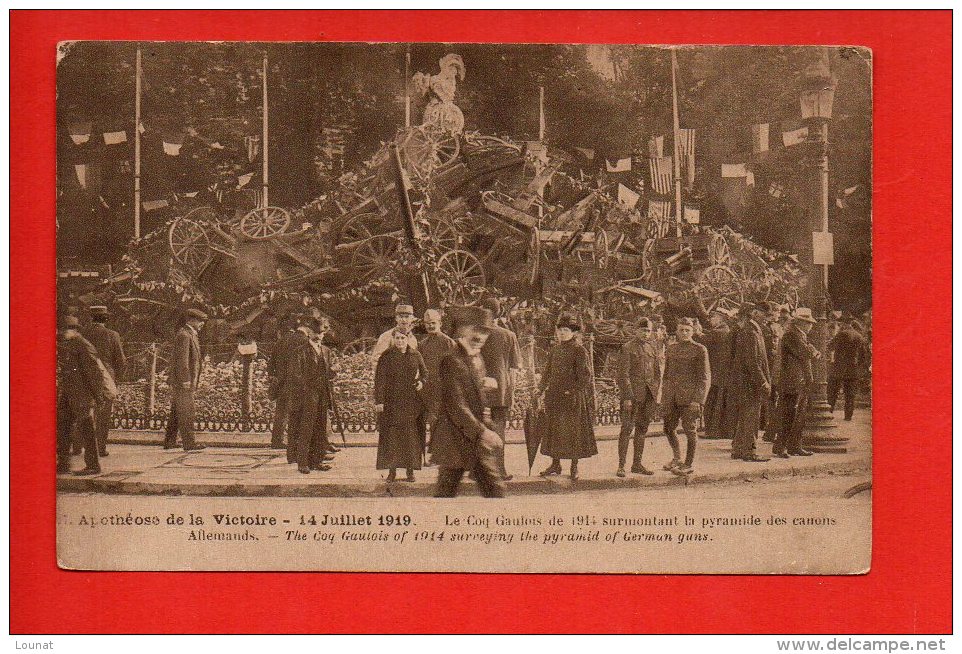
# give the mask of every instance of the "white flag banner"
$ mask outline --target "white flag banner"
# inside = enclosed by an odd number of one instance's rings
[[[800,106],[802,118],[831,118],[834,98],[834,90],[831,86],[826,88],[804,92],[800,97]]]
[[[187,192],[183,194],[185,197],[192,198],[197,196],[198,195],[198,191],[195,191],[191,192]]]
[[[77,123],[70,125],[68,129],[71,138],[74,144],[79,145],[85,144],[89,141],[91,132],[91,123],[87,122],[82,123]]]
[[[673,161],[672,157],[663,157],[659,158],[649,159],[649,164],[651,179],[651,187],[654,192],[663,195],[670,194],[672,190],[673,176]]]
[[[721,174],[723,178],[729,178],[746,177],[748,174],[746,163],[739,163],[735,164],[721,164]]]
[[[172,156],[178,156],[183,143],[170,143],[164,140],[163,147],[165,154]]]
[[[807,140],[809,133],[808,127],[804,127],[782,133],[784,146],[789,147],[803,143]]]
[[[595,153],[594,149],[577,147],[574,149],[578,152],[588,160],[590,161],[594,159]]]
[[[145,201],[142,204],[144,210],[149,212],[155,210],[167,207],[169,206],[169,202],[165,199],[159,199],[161,200]]]
[[[606,168],[607,172],[612,173],[628,172],[631,171],[631,157],[620,159],[613,163],[610,160],[606,160]]]
[[[260,142],[260,136],[244,136],[245,147],[247,152],[248,161],[253,162],[259,152]]]
[[[746,184],[748,186],[755,187],[755,181],[754,172],[748,171],[745,178]]]
[[[111,145],[124,143],[127,141],[126,132],[122,130],[121,131],[107,132],[103,134],[104,141],[106,145]]]
[[[770,127],[768,123],[763,123],[752,125],[752,147],[753,153],[759,153],[769,151],[769,139]]]
[[[700,224],[700,209],[684,206],[684,218],[687,223],[692,224]]]
[[[254,173],[252,172],[238,177],[238,181],[237,188],[239,189],[243,187],[250,182],[253,177]]]
[[[618,186],[618,200],[629,208],[633,209],[637,204],[637,203],[640,198],[640,194],[625,186],[619,183]]]
[[[86,189],[87,185],[87,164],[75,164],[75,171],[79,184],[82,189]]]

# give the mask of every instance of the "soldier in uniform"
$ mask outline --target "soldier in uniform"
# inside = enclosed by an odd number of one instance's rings
[[[424,312],[423,322],[426,334],[419,342],[419,347],[426,369],[426,374],[422,396],[425,405],[424,422],[431,432],[433,438],[440,400],[441,381],[439,372],[441,359],[448,354],[454,351],[456,347],[455,341],[441,331],[442,316],[439,310],[429,309]]]
[[[120,384],[126,365],[126,361],[120,336],[117,332],[106,326],[109,314],[106,306],[92,306],[90,310],[92,323],[84,333],[84,337],[96,348],[98,356],[116,384]],[[112,418],[112,410],[113,400],[105,399],[98,403],[95,413],[95,421],[97,440],[100,458],[108,456],[107,445],[107,440]]]
[[[760,326],[754,318],[757,311],[754,305],[747,303],[739,309],[739,324],[736,332],[732,366],[731,388],[734,396],[736,413],[735,431],[732,444],[732,458],[752,462],[763,462],[769,460],[756,454],[756,442],[760,426],[762,402],[766,402],[771,390],[771,378],[763,334]]]
[[[496,381],[497,387],[487,392],[486,397],[487,404],[490,408],[492,422],[502,441],[506,442],[506,425],[513,402],[517,376],[521,367],[521,354],[517,335],[509,329],[498,324],[498,320],[501,316],[501,304],[496,298],[488,298],[482,302],[482,306],[490,311],[496,320],[491,332],[481,351],[485,364],[487,375]],[[499,467],[503,480],[508,481],[513,477],[507,473],[505,462],[505,453],[503,447],[498,453]]]
[[[75,428],[83,446],[85,467],[74,474],[81,475],[92,475],[101,473],[94,421],[94,414],[97,404],[103,401],[106,395],[106,387],[95,347],[79,333],[79,321],[76,316],[67,316],[63,322],[61,337],[57,352],[59,377],[57,389],[58,393],[57,414],[57,472],[61,474],[70,472],[71,434]]]
[[[435,497],[455,497],[465,471],[472,471],[483,497],[504,497],[504,488],[495,453],[503,444],[489,419],[484,416],[484,380],[486,373],[481,351],[493,325],[493,318],[488,310],[477,307],[463,307],[455,315],[456,350],[442,358],[440,365],[441,393],[436,432],[432,437],[432,452],[439,467]]]
[[[192,308],[187,310],[185,320],[175,336],[171,359],[170,383],[172,399],[172,406],[167,425],[163,449],[172,449],[176,447],[178,432],[181,436],[184,452],[204,450],[205,446],[196,444],[194,436],[194,423],[195,411],[194,396],[199,380],[202,364],[199,337],[200,330],[208,318],[204,312]]]
[[[285,431],[288,432],[288,442],[290,441],[288,393],[284,390],[286,383],[286,358],[295,339],[295,333],[291,319],[286,317],[276,339],[267,368],[267,372],[270,381],[269,392],[270,397],[275,400],[275,409],[272,427],[271,449],[285,449]]]
[[[828,401],[834,413],[840,389],[844,392],[844,420],[849,421],[853,419],[856,387],[857,382],[867,368],[868,348],[865,339],[858,330],[859,322],[852,318],[831,340],[828,348],[832,355],[828,379]]]
[[[813,381],[812,360],[820,357],[820,353],[807,339],[807,335],[816,323],[809,308],[799,308],[790,322],[790,326],[782,338],[781,349],[782,368],[781,373],[781,395],[779,402],[782,413],[782,423],[778,438],[773,446],[773,454],[781,458],[792,456],[810,456],[812,453],[802,448],[801,443],[804,418],[808,408],[808,399]]]
[[[561,315],[556,326],[556,336],[559,342],[550,349],[545,369],[540,382],[540,393],[544,403],[547,427],[541,446],[541,453],[552,458],[552,464],[540,474],[546,476],[561,474],[561,459],[571,459],[570,476],[572,480],[578,479],[578,461],[598,453],[593,427],[591,400],[591,386],[592,382],[587,351],[573,337],[582,330],[578,319],[572,316]]]
[[[695,325],[693,318],[683,317],[678,319],[676,329],[677,342],[669,345],[667,349],[662,394],[662,400],[665,410],[664,431],[672,449],[673,459],[663,468],[674,474],[682,476],[692,473],[697,441],[697,421],[705,402],[711,382],[711,376],[708,352],[704,345],[693,341]],[[687,439],[686,456],[682,464],[676,429],[680,419]]]
[[[288,445],[288,462],[297,464],[299,473],[308,474],[313,470],[326,471],[332,468],[327,462],[333,458],[328,453],[329,410],[331,406],[332,374],[330,350],[322,344],[323,337],[329,327],[327,319],[307,314],[300,318],[296,336],[287,355],[285,387],[293,432]]]
[[[620,389],[623,420],[618,445],[618,468],[616,473],[617,477],[625,477],[625,465],[630,442],[634,430],[634,443],[632,473],[648,475],[654,474],[642,464],[646,434],[654,415],[661,382],[661,361],[655,345],[652,341],[652,324],[649,318],[640,318],[635,336],[622,346],[618,380]]]

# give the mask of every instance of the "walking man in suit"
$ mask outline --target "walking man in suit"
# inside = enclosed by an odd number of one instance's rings
[[[291,319],[286,318],[275,342],[267,368],[267,372],[270,381],[269,394],[275,401],[275,410],[272,425],[271,449],[285,449],[285,432],[288,432],[288,441],[290,441],[289,417],[290,411],[288,399],[289,395],[285,390],[287,356],[295,339],[295,332],[292,328]]]
[[[617,477],[625,477],[625,465],[630,442],[634,431],[634,443],[632,473],[648,475],[654,474],[642,464],[646,434],[655,413],[661,380],[661,361],[655,345],[652,341],[652,322],[647,318],[641,318],[638,322],[635,336],[622,346],[621,358],[618,381],[621,393],[622,423],[618,446],[618,468],[616,473]]]
[[[495,452],[504,445],[490,420],[484,417],[484,381],[486,373],[481,351],[493,326],[491,311],[478,307],[463,307],[455,315],[457,349],[443,358],[440,365],[441,397],[437,430],[432,441],[432,452],[439,467],[435,497],[455,497],[465,471],[472,471],[483,497],[504,497],[504,489]]]
[[[92,475],[101,473],[94,421],[95,407],[104,400],[106,393],[103,376],[100,370],[96,348],[80,334],[78,317],[70,315],[63,322],[60,342],[58,346],[57,459],[57,473],[70,473],[71,434],[75,428],[83,446],[85,465],[76,475]]]
[[[678,319],[676,329],[677,342],[669,345],[667,349],[663,383],[662,400],[665,407],[664,431],[672,448],[673,459],[663,468],[677,475],[684,476],[692,473],[697,440],[697,421],[705,402],[711,382],[711,376],[707,349],[702,345],[693,341],[695,325],[693,318],[683,317]],[[687,446],[684,464],[681,460],[679,442],[675,432],[680,418],[687,440]]]
[[[731,388],[734,395],[736,414],[735,431],[732,443],[732,458],[752,462],[763,462],[769,459],[756,454],[756,442],[760,428],[761,408],[771,391],[771,378],[763,333],[755,317],[758,312],[754,305],[747,303],[740,308],[738,316],[739,322],[734,343]]]
[[[95,348],[98,356],[116,384],[120,383],[126,366],[126,362],[121,339],[118,333],[106,326],[109,316],[107,306],[92,306],[90,309],[92,322],[89,328],[85,331],[84,336]],[[95,421],[97,441],[100,457],[108,457],[107,444],[108,433],[111,424],[113,399],[104,399],[97,404],[95,415]]]
[[[781,350],[782,369],[781,374],[781,394],[779,401],[782,413],[782,423],[778,438],[773,446],[773,454],[781,458],[792,456],[810,456],[812,453],[804,449],[801,444],[804,419],[808,409],[810,392],[813,381],[812,360],[820,357],[820,353],[807,339],[807,335],[816,323],[809,308],[799,308],[790,322],[789,327],[782,339]]]
[[[287,367],[285,388],[293,432],[288,445],[288,462],[297,464],[299,473],[308,474],[313,470],[328,471],[332,467],[326,462],[334,458],[327,453],[329,424],[328,413],[331,407],[331,393],[333,376],[330,350],[320,342],[329,327],[327,319],[308,314],[300,318],[296,337],[287,356]]]
[[[859,322],[853,319],[834,336],[829,344],[829,351],[833,354],[828,379],[828,400],[834,413],[840,389],[844,392],[844,419],[851,422],[854,411],[855,394],[858,381],[867,367],[868,351],[865,339],[858,330]]]
[[[432,441],[439,412],[441,383],[440,376],[440,364],[443,357],[457,349],[455,341],[441,331],[442,316],[439,310],[429,309],[424,312],[423,322],[426,334],[419,342],[419,349],[427,371],[422,394],[425,407],[424,423],[430,429]]]
[[[196,444],[194,434],[195,402],[194,397],[199,380],[202,364],[199,337],[199,331],[208,318],[203,311],[191,308],[187,310],[184,323],[178,331],[174,339],[169,380],[171,389],[172,405],[165,436],[164,449],[175,449],[178,433],[182,440],[184,452],[204,450],[205,446]]]
[[[498,324],[502,309],[499,301],[493,297],[482,301],[482,306],[490,311],[495,320],[488,338],[481,351],[488,377],[492,378],[497,382],[497,387],[487,391],[486,398],[487,404],[490,408],[491,419],[495,430],[506,445],[506,425],[513,402],[517,379],[521,366],[521,356],[519,342],[515,333],[509,329]],[[502,478],[507,481],[513,477],[507,473],[505,465],[505,448],[503,447],[497,452],[498,464]]]

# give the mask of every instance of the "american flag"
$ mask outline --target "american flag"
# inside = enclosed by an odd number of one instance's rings
[[[679,129],[679,148],[681,168],[682,174],[689,188],[693,186],[695,177],[695,129]]]
[[[650,158],[649,163],[651,178],[651,187],[656,194],[667,195],[672,192],[673,170],[673,161],[672,157],[662,157],[658,158]]]
[[[671,208],[672,204],[670,201],[656,200],[650,200],[648,204],[647,213],[648,218],[653,219],[662,219],[666,220],[671,218]]]

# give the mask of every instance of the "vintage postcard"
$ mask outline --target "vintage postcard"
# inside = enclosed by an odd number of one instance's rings
[[[57,55],[57,549],[61,568],[92,570],[246,570],[778,574],[862,574],[871,568],[872,498],[872,54],[865,48],[542,44],[79,41],[61,43]]]

